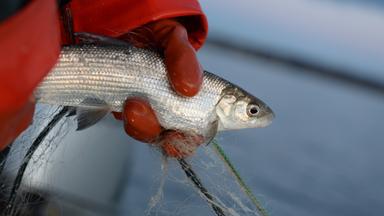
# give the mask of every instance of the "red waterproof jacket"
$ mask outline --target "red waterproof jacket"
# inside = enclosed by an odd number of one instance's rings
[[[15,14],[4,21],[0,23],[0,121],[2,116],[20,109],[30,98],[34,89],[56,62],[60,50],[61,44],[66,43],[62,30],[64,25],[57,8],[56,1],[50,0],[32,0]],[[72,15],[74,32],[87,32],[114,37],[118,37],[137,27],[141,26],[149,22],[167,18],[180,18],[188,31],[190,43],[197,49],[203,44],[207,34],[207,21],[197,0],[72,0],[67,6],[70,10]]]

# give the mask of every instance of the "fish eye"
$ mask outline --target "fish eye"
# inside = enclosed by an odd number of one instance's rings
[[[248,116],[253,117],[257,116],[257,113],[258,115],[260,109],[259,106],[258,106],[254,104],[249,104],[247,108],[247,112]]]

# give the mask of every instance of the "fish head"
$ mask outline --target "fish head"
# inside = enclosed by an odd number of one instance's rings
[[[238,87],[231,86],[226,88],[222,91],[221,98],[216,107],[216,112],[219,118],[219,130],[232,130],[248,128],[252,128],[265,127],[269,125],[272,121],[275,115],[271,109],[261,100],[242,89]]]

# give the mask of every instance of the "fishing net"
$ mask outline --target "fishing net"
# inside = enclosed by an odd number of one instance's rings
[[[210,211],[210,215],[267,215],[266,211],[263,207],[264,205],[256,198],[245,184],[219,145],[216,139],[208,146],[204,146],[200,147],[194,156],[182,161],[175,159],[163,159],[162,168],[164,175],[160,181],[158,192],[152,198],[147,211],[148,214],[165,215],[183,215],[206,214]],[[180,187],[190,187],[193,193],[183,199],[170,201],[166,199],[166,192],[162,191],[164,184],[168,184],[168,187],[175,187],[177,184]]]
[[[43,183],[38,183],[41,176],[46,176],[45,172],[51,171],[44,168],[49,166],[55,159],[50,157],[52,154],[73,126],[73,122],[67,121],[64,117],[68,110],[62,107],[38,106],[36,109],[32,126],[22,133],[11,145],[9,152],[1,162],[3,168],[0,172],[0,198],[1,208],[0,215],[45,215],[41,211],[45,209],[47,203],[48,194],[42,194],[39,189],[49,186]],[[39,169],[27,169],[30,167],[39,167]],[[30,185],[31,181],[35,184]]]
[[[246,185],[219,144],[220,138],[207,146],[200,146],[192,157],[178,160],[164,157],[157,149],[152,159],[161,161],[159,168],[161,171],[156,181],[152,182],[152,186],[156,188],[147,203],[145,214],[150,215],[257,215],[263,216],[268,214],[264,208],[266,204],[260,202]],[[1,186],[0,191],[2,195],[1,200],[4,215],[35,215],[36,211],[41,215],[64,215],[61,207],[54,195],[46,192],[50,189],[49,180],[40,181],[45,176],[51,176],[46,173],[53,172],[48,164],[58,161],[50,156],[57,150],[57,146],[65,139],[68,133],[83,133],[75,131],[75,117],[66,117],[70,111],[69,108],[45,106],[39,106],[35,115],[33,125],[15,141],[6,159],[1,164],[5,166],[0,174]],[[169,199],[169,192],[178,188],[185,188],[189,191],[187,196],[180,195],[174,199]],[[38,167],[38,169],[27,169],[28,166]],[[60,153],[65,154],[65,151]],[[110,212],[105,214],[110,215]]]

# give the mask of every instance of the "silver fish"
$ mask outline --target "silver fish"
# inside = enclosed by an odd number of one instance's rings
[[[164,128],[177,130],[206,136],[209,140],[218,131],[268,126],[272,120],[274,115],[271,109],[263,102],[237,86],[209,72],[204,72],[203,84],[201,90],[195,97],[187,98],[176,94],[169,84],[165,66],[162,56],[158,53],[151,50],[136,48],[132,46],[100,45],[80,45],[63,47],[57,64],[41,83],[35,92],[36,102],[58,105],[72,106],[77,108],[78,122],[78,129],[83,129],[95,123],[110,111],[122,111],[123,104],[126,99],[132,97],[140,97],[146,99],[152,106],[160,123]]]

